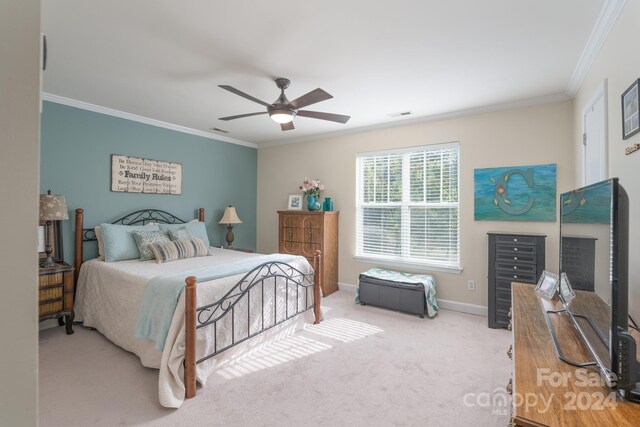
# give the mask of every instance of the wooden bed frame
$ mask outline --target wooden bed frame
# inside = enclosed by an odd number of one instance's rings
[[[304,285],[304,280],[308,277],[290,265],[278,262],[271,262],[260,265],[249,273],[239,282],[219,301],[204,307],[197,307],[197,278],[193,276],[186,277],[185,300],[185,355],[184,368],[185,398],[193,398],[196,393],[196,365],[200,362],[196,360],[196,330],[201,327],[208,326],[224,316],[229,310],[233,310],[236,303],[258,283],[262,282],[264,292],[264,278],[250,283],[246,281],[247,276],[261,268],[271,272],[270,278],[283,278],[287,284],[287,293],[289,289],[289,281],[305,288],[313,286],[313,305],[309,306],[305,299],[305,309],[300,311],[296,302],[296,314],[277,323],[274,315],[274,324],[265,329],[263,315],[263,329],[252,335],[248,327],[247,332],[247,337],[237,342],[232,332],[232,345],[211,354],[200,360],[202,361],[245,341],[291,318],[298,316],[312,307],[314,311],[315,324],[320,323],[321,315],[320,301],[321,265],[321,254],[318,249],[314,254],[313,265],[313,279],[310,285]],[[75,284],[77,284],[80,267],[84,261],[83,254],[83,242],[96,240],[94,228],[85,229],[83,223],[84,210],[78,207],[75,211],[75,252],[74,256],[75,268]],[[141,224],[152,221],[170,224],[178,224],[187,222],[164,211],[149,209],[131,213],[113,222],[126,225]],[[215,306],[225,312],[213,321],[202,322],[197,319],[197,315],[208,308]],[[283,266],[288,267],[288,271],[299,273],[296,280],[302,280],[302,283],[297,283],[289,277],[283,276]],[[204,208],[199,208],[197,220],[204,223]],[[240,294],[230,294],[234,291],[240,291]],[[272,269],[278,270],[273,274]]]

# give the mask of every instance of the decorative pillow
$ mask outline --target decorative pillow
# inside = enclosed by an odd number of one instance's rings
[[[140,225],[142,226],[130,226],[111,224],[100,224],[101,232],[104,243],[104,254],[106,262],[111,262],[130,259],[138,259],[140,255],[135,239],[132,233],[135,231],[159,231],[158,226]]]
[[[184,227],[191,233],[193,237],[197,237],[202,239],[207,247],[209,247],[209,241],[206,229],[204,222],[202,222],[195,220],[195,221],[182,224],[159,224],[160,230],[167,232],[176,230]]]
[[[166,233],[158,230],[159,231],[134,231],[133,233],[140,255],[140,260],[142,261],[149,260],[154,258],[154,254],[151,250],[150,245],[154,243],[163,243],[170,242],[170,240]]]
[[[177,229],[168,231],[169,236],[172,241],[186,239],[194,238],[195,236],[184,226]]]
[[[182,259],[205,256],[208,256],[208,248],[202,238],[195,238],[185,239],[166,242],[162,242],[152,243],[150,246],[157,263],[163,263]]]

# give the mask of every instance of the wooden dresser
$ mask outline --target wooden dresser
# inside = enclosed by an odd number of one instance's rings
[[[66,263],[58,263],[53,266],[46,268],[40,267],[39,272],[39,320],[42,321],[48,319],[57,319],[60,326],[65,324],[67,335],[73,334],[72,324],[74,316],[73,308],[74,302],[74,268]]]
[[[321,287],[324,297],[338,290],[338,224],[339,212],[334,211],[330,212],[284,211],[278,211],[279,217],[279,252],[284,253],[305,256],[313,265],[313,255],[318,248],[322,253],[322,268]]]
[[[524,427],[547,426],[603,427],[608,426],[625,427],[640,426],[640,404],[622,401],[616,398],[615,392],[601,383],[598,371],[593,368],[578,368],[561,361],[556,354],[542,309],[561,308],[537,296],[534,292],[534,287],[528,284],[512,283],[512,326],[514,345],[508,352],[513,359],[514,375],[507,389],[511,389],[513,400],[513,424]],[[580,362],[588,361],[587,351],[570,319],[565,315],[551,315],[552,325],[562,342],[562,347],[568,357]],[[584,292],[590,298],[600,299],[592,292],[576,291],[576,293]]]

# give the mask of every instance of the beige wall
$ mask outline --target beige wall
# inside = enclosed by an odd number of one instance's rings
[[[630,292],[631,299],[630,311],[636,320],[640,319],[640,255],[640,225],[637,220],[640,216],[640,151],[628,156],[624,152],[625,147],[640,142],[640,133],[626,140],[622,140],[621,109],[621,95],[636,79],[640,78],[640,56],[635,52],[640,32],[640,1],[627,1],[622,12],[601,49],[575,99],[575,140],[574,151],[576,160],[576,177],[582,176],[581,152],[582,148],[581,133],[582,111],[603,80],[607,78],[608,102],[608,171],[610,177],[619,177],[629,196],[630,202]]]
[[[1,283],[0,311],[2,317],[0,331],[0,426],[37,426],[37,368],[38,364],[37,277],[37,239],[39,176],[39,104],[40,0],[7,0],[0,3],[0,149],[0,195],[2,210],[0,225],[0,261]]]
[[[322,195],[332,197],[336,210],[340,210],[339,282],[357,285],[358,274],[375,265],[354,260],[355,246],[355,155],[359,152],[459,141],[461,146],[460,197],[461,261],[464,270],[461,274],[433,273],[437,281],[439,298],[483,306],[487,306],[487,231],[519,231],[547,233],[547,267],[552,270],[558,270],[558,223],[514,222],[476,222],[473,218],[473,168],[554,163],[558,165],[558,191],[565,191],[574,187],[573,137],[573,103],[568,101],[549,104],[368,132],[305,143],[259,148],[258,153],[258,206],[257,239],[259,252],[277,252],[277,211],[285,208],[288,194],[298,192],[297,187],[306,176],[320,179],[328,188]],[[477,291],[467,291],[467,280],[476,280]]]

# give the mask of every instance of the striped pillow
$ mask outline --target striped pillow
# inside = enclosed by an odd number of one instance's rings
[[[197,238],[184,239],[166,242],[159,242],[151,244],[150,246],[157,263],[163,263],[182,259],[205,256],[208,256],[208,249],[203,239],[195,237]]]

